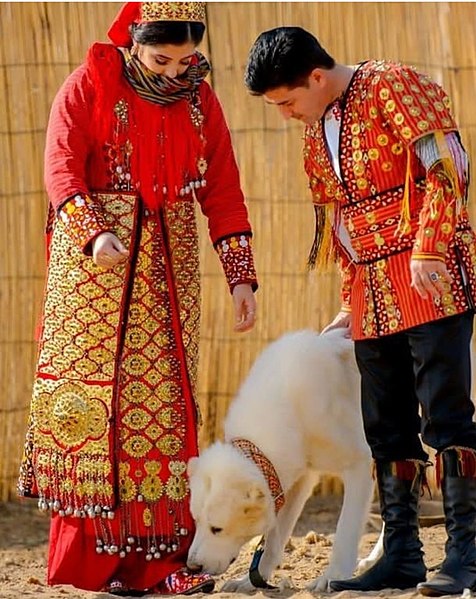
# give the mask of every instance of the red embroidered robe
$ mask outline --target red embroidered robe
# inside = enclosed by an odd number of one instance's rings
[[[46,186],[53,210],[59,217],[53,222],[38,363],[19,491],[23,495],[40,497],[40,508],[52,511],[48,576],[49,584],[72,584],[80,588],[100,591],[112,577],[135,589],[149,589],[184,564],[194,530],[190,513],[186,464],[197,452],[195,393],[199,337],[200,291],[197,232],[194,195],[208,220],[211,239],[217,248],[231,290],[238,283],[256,284],[251,248],[251,231],[229,133],[220,105],[208,83],[199,84],[200,108],[203,115],[204,156],[195,155],[200,140],[191,136],[176,143],[191,115],[186,99],[165,107],[141,99],[122,75],[122,57],[117,49],[110,45],[94,44],[86,62],[67,79],[54,101],[48,128],[45,162]],[[127,265],[108,270],[93,265],[90,240],[103,231],[114,231],[131,253]],[[206,186],[198,187],[187,169],[199,157],[207,161]],[[185,195],[173,187],[180,168],[184,170]]]
[[[358,68],[345,95],[339,143],[339,157],[342,182],[331,164],[322,121],[306,128],[304,158],[314,204],[328,210],[327,227],[332,220],[334,229],[330,234],[335,257],[342,271],[342,309],[352,312],[352,334],[354,339],[373,338],[397,332],[422,323],[463,312],[474,307],[476,284],[476,242],[463,201],[466,191],[462,179],[456,182],[437,166],[426,173],[415,152],[414,145],[417,140],[430,133],[444,133],[458,130],[449,110],[449,101],[444,91],[427,77],[408,67],[385,62],[369,61]],[[410,285],[410,261],[412,257],[444,261],[453,279],[440,300],[423,300]],[[336,231],[340,224],[344,225],[350,237],[351,249],[343,246]]]

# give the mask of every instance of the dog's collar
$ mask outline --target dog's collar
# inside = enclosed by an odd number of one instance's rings
[[[277,514],[283,506],[285,502],[284,493],[279,478],[273,465],[270,461],[257,446],[248,440],[236,438],[231,440],[231,444],[240,450],[245,456],[253,461],[260,470],[265,478],[274,501],[275,513]]]

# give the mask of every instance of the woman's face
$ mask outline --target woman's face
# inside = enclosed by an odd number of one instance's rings
[[[196,49],[193,42],[187,42],[181,45],[174,45],[170,44],[162,45],[150,45],[136,44],[137,48],[136,54],[140,61],[150,70],[159,75],[175,78],[184,73],[189,66]]]

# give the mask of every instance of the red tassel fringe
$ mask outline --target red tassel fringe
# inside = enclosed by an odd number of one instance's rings
[[[459,477],[466,478],[476,478],[476,451],[469,448],[455,447],[451,447],[446,449],[455,451],[458,457],[457,466],[457,472]],[[438,487],[441,487],[441,481],[444,475],[444,466],[440,452],[436,457],[436,480]]]

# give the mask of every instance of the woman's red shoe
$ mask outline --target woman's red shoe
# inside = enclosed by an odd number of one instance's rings
[[[211,593],[214,589],[215,585],[215,581],[209,574],[203,573],[194,573],[185,568],[181,568],[168,576],[156,587],[155,592],[165,595],[173,595],[177,594],[190,595],[196,593]]]

